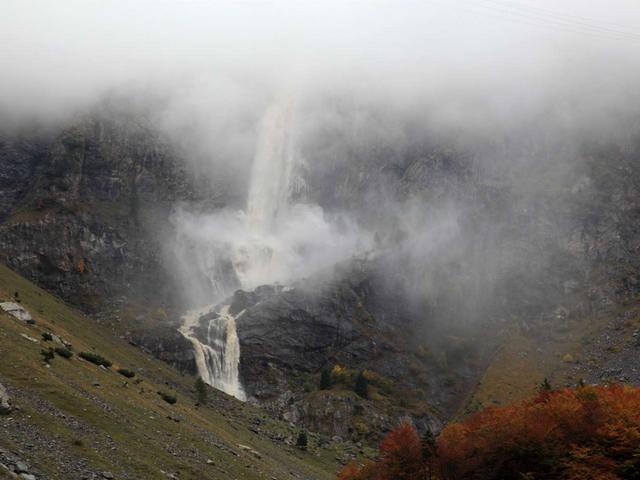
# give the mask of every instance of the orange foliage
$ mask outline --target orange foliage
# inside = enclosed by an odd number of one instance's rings
[[[387,435],[380,446],[380,455],[379,466],[384,478],[391,478],[399,480],[410,480],[415,478],[419,478],[423,470],[422,460],[421,445],[420,440],[414,428],[408,424],[404,424]]]
[[[438,440],[438,452],[445,477],[450,479],[467,478],[481,478],[485,479],[514,478],[528,474],[530,478],[585,480],[591,479],[606,480],[640,478],[640,389],[616,385],[608,387],[587,387],[542,393],[535,399],[521,404],[502,408],[489,408],[475,415],[463,423],[451,425],[444,429]]]
[[[369,462],[359,468],[353,463],[348,465],[341,471],[338,477],[339,480],[416,480],[424,478],[425,465],[422,459],[422,452],[421,443],[416,431],[413,427],[407,424],[403,424],[388,434],[381,443],[379,459],[375,462]]]
[[[640,389],[614,385],[543,392],[535,399],[516,405],[499,408],[489,408],[474,415],[463,422],[449,424],[438,437],[436,451],[423,459],[424,448],[414,429],[408,425],[404,425],[389,434],[381,444],[379,459],[359,468],[352,464],[341,472],[339,480],[423,480],[429,478],[444,480],[476,479],[481,480],[515,479],[546,480],[640,480]]]

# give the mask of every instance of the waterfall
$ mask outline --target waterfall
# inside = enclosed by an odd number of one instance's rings
[[[293,126],[294,105],[292,99],[273,105],[269,108],[262,119],[257,149],[252,171],[247,203],[247,214],[250,226],[261,234],[273,229],[279,216],[286,213],[293,194],[300,190],[302,185],[302,179],[297,175],[296,168],[300,158],[295,149]]]
[[[237,215],[219,219],[228,234],[228,241],[217,242],[205,236],[190,235],[192,248],[180,250],[180,261],[187,261],[187,256],[194,257],[202,277],[206,279],[205,289],[216,300],[221,300],[231,287],[253,287],[260,280],[271,274],[271,266],[274,259],[274,250],[269,243],[269,236],[277,226],[278,218],[287,212],[292,195],[300,189],[301,182],[296,179],[296,157],[292,129],[293,102],[287,101],[272,105],[266,112],[261,122],[258,141],[247,199],[247,210]],[[210,385],[244,401],[246,397],[239,378],[240,345],[236,329],[236,320],[242,313],[235,317],[229,313],[229,305],[225,305],[208,321],[205,343],[202,332],[196,335],[196,330],[201,328],[201,318],[212,311],[211,307],[192,310],[185,314],[180,332],[193,344],[198,371],[203,380]]]
[[[247,196],[246,209],[240,212],[223,209],[207,215],[182,212],[174,219],[178,233],[176,249],[177,265],[185,287],[191,294],[194,304],[220,302],[238,288],[251,289],[266,283],[285,282],[310,274],[329,264],[341,261],[362,248],[363,235],[344,218],[334,224],[327,220],[320,206],[302,202],[300,197],[306,187],[302,177],[304,162],[296,146],[295,103],[290,95],[282,98],[267,109],[260,123],[256,149]],[[208,321],[206,336],[202,331],[201,316],[211,311],[211,307],[189,312],[184,316],[180,332],[193,343],[198,371],[205,382],[242,400],[246,397],[239,379],[240,346],[236,330],[236,320],[243,314],[233,317],[226,306],[219,309]]]
[[[200,325],[200,318],[205,315],[211,315],[212,307],[191,310],[183,316],[183,324],[179,331],[190,340],[194,348],[195,358],[198,371],[203,380],[208,384],[243,401],[247,399],[239,377],[240,346],[236,328],[236,320],[243,312],[234,317],[229,312],[229,306],[225,304],[207,323],[206,343],[199,338],[195,331]]]

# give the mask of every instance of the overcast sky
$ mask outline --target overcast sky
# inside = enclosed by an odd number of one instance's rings
[[[316,89],[346,88],[361,89],[397,102],[412,102],[416,98],[448,92],[472,92],[484,97],[511,94],[536,102],[536,95],[573,89],[612,94],[635,83],[640,57],[640,3],[634,0],[584,1],[500,0],[278,1],[193,1],[3,0],[0,4],[0,107],[18,112],[45,112],[91,100],[109,88],[142,86],[183,92],[208,86],[228,96],[289,88]]]

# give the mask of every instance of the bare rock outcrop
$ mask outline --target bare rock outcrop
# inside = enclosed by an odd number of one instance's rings
[[[10,398],[6,388],[0,383],[0,415],[6,415],[12,412],[13,408],[10,402]]]

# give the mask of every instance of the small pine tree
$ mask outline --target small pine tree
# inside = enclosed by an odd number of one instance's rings
[[[538,389],[540,393],[548,392],[552,391],[552,388],[550,383],[548,379],[545,377],[542,383],[540,384]]]
[[[365,399],[369,399],[368,390],[368,381],[364,375],[365,374],[361,371],[356,378],[354,388],[355,393],[361,397]]]
[[[428,480],[432,480],[432,470],[434,458],[436,455],[437,447],[435,437],[430,429],[427,429],[422,436],[421,441],[421,449],[423,464],[426,471],[426,475],[424,475]]]
[[[306,431],[302,430],[299,434],[297,439],[296,446],[301,449],[305,450],[307,448],[308,444],[308,440]]]
[[[434,453],[436,447],[436,443],[435,438],[433,434],[428,428],[422,436],[421,441],[421,449],[423,458],[426,462]]]
[[[320,380],[319,386],[320,390],[326,390],[330,388],[331,386],[331,375],[330,371],[326,368],[322,370]]]
[[[207,388],[206,384],[201,377],[198,377],[198,378],[195,383],[195,387],[197,398],[198,405],[199,404],[205,404],[207,399]]]

